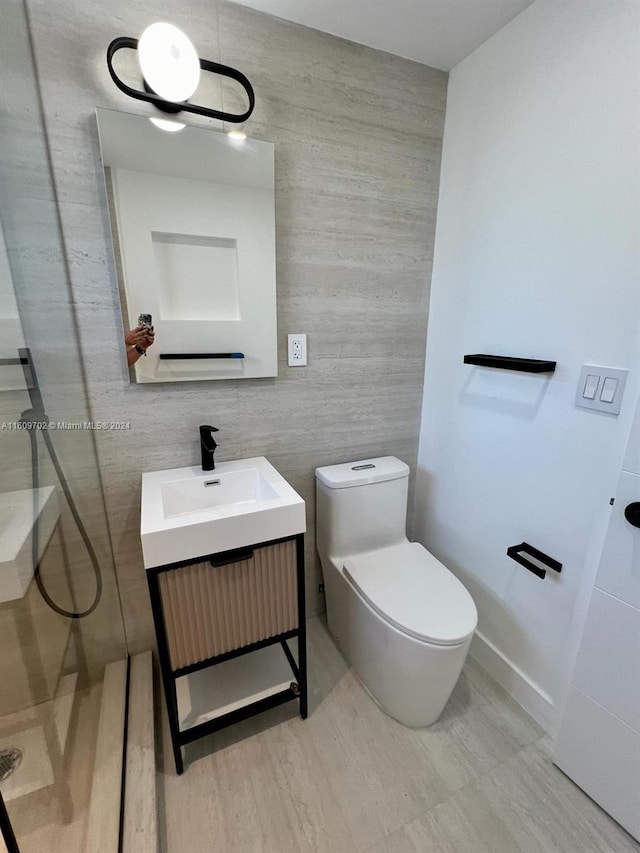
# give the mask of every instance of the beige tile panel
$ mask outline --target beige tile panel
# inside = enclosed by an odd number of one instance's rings
[[[111,853],[118,850],[120,823],[121,790],[127,680],[127,659],[107,665],[105,669],[102,693],[89,812],[88,816],[86,849],[92,853]]]
[[[151,651],[131,657],[129,691],[124,812],[122,853],[158,853],[156,788],[155,781],[155,757],[153,663]]]

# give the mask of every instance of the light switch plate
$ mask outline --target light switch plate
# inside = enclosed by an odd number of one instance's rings
[[[609,413],[615,415],[619,414],[627,376],[629,370],[624,369],[592,365],[587,364],[582,366],[578,383],[575,402],[576,406]],[[609,396],[606,392],[613,383],[608,382],[605,390],[605,383],[607,379],[617,381],[617,386],[610,402],[606,402]]]

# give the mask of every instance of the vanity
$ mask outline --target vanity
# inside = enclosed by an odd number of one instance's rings
[[[305,502],[264,456],[218,463],[212,472],[193,467],[145,473],[142,479],[141,539],[148,582],[176,770],[179,775],[183,772],[182,746],[229,725],[289,701],[298,700],[301,718],[307,717],[307,682],[304,562]]]
[[[278,372],[275,247],[275,164],[273,143],[254,139],[236,139],[212,129],[175,123],[162,127],[156,119],[99,108],[96,112],[124,326],[123,337],[130,381],[147,384],[276,377]],[[142,479],[141,537],[176,768],[183,773],[182,746],[216,730],[292,699],[298,701],[303,719],[307,713],[304,558],[305,502],[263,456],[213,465],[214,427],[200,427],[204,466],[145,473]]]

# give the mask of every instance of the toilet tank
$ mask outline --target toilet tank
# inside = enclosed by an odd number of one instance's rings
[[[321,559],[358,553],[392,545],[406,541],[406,519],[409,467],[399,459],[388,456],[320,468],[316,469],[316,538],[318,551]]]

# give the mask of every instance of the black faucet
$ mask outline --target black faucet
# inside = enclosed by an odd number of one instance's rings
[[[219,430],[211,425],[202,425],[199,427],[201,450],[202,470],[206,471],[210,471],[215,469],[214,455],[217,444],[213,437],[213,433]]]

